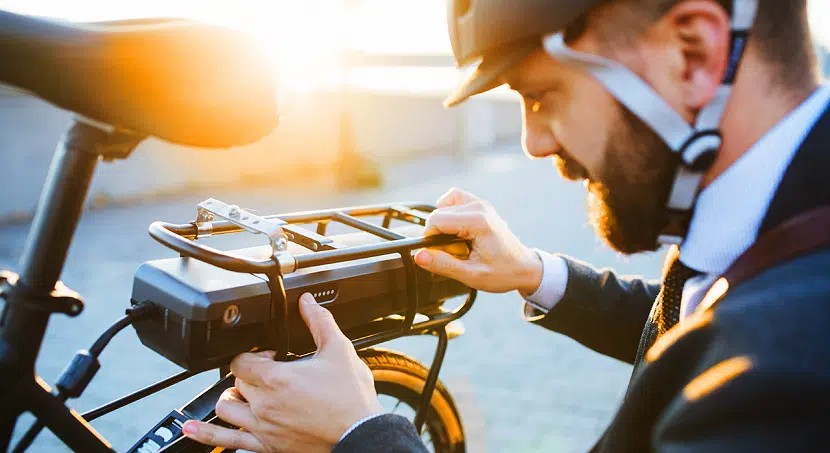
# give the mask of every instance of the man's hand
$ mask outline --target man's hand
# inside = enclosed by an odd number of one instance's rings
[[[274,352],[240,354],[232,361],[231,370],[236,377],[235,387],[227,390],[216,405],[216,413],[221,419],[243,429],[235,430],[189,420],[184,426],[185,435],[195,440],[209,445],[248,450],[255,452],[330,452],[348,428],[365,417],[384,412],[378,401],[371,372],[358,356],[349,340],[340,330],[329,311],[319,306],[310,294],[304,294],[300,299],[300,311],[319,349],[311,360],[290,363],[274,362]]]
[[[428,217],[425,234],[447,234],[456,235],[471,242],[472,246],[468,257],[458,257],[441,248],[420,250],[415,257],[416,263],[428,271],[457,280],[473,288],[489,292],[502,293],[517,290],[526,295],[534,293],[542,281],[542,263],[536,253],[522,244],[510,230],[505,222],[495,211],[490,203],[458,189],[452,189],[437,201],[437,209]]]

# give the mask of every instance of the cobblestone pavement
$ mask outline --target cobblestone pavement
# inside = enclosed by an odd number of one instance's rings
[[[579,185],[564,183],[548,163],[527,161],[516,148],[479,155],[464,165],[439,158],[425,159],[391,169],[387,188],[371,192],[337,193],[332,187],[309,190],[262,189],[241,191],[225,190],[131,208],[115,208],[87,213],[78,230],[62,280],[85,296],[88,309],[78,318],[53,317],[36,371],[52,383],[76,350],[87,347],[106,326],[122,314],[130,296],[133,272],[142,261],[173,255],[151,240],[145,230],[154,219],[186,223],[195,213],[195,203],[211,196],[265,213],[272,213],[379,202],[412,200],[432,202],[450,187],[459,186],[491,200],[525,244],[569,254],[601,266],[612,266],[621,271],[658,276],[661,258],[655,254],[626,259],[609,251],[595,239],[584,214],[584,191]],[[520,299],[516,293],[503,295],[483,294],[465,321],[467,334],[451,342],[441,376],[459,401],[472,452],[584,452],[600,434],[622,396],[631,367],[589,351],[569,339],[523,322],[519,315]],[[84,411],[180,370],[140,344],[132,331],[127,331],[115,339],[102,357],[102,369],[82,399],[72,403],[77,410]],[[122,451],[159,419],[213,381],[215,373],[208,373],[176,386],[156,396],[105,417],[92,424]],[[0,268],[14,268],[25,238],[26,226],[0,228]],[[428,364],[433,350],[434,338],[401,339],[388,346],[408,352]],[[31,451],[43,452],[64,451],[65,447],[51,434],[42,434]],[[249,244],[240,238],[215,238],[218,247],[237,247]],[[24,418],[18,425],[18,437],[32,419]]]

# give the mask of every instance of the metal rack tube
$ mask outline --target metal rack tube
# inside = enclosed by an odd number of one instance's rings
[[[352,207],[341,209],[329,209],[317,211],[308,211],[267,216],[262,217],[271,220],[282,220],[289,224],[312,223],[331,220],[332,216],[341,213],[352,216],[359,217],[391,214],[394,206],[406,206],[412,210],[428,212],[433,211],[433,207],[425,204],[416,203],[412,204],[372,205]],[[192,224],[166,225],[170,231],[188,239],[194,239],[197,235],[197,228]],[[223,234],[243,231],[241,227],[228,221],[217,221],[213,223],[212,235]]]
[[[421,238],[410,238],[382,243],[365,245],[356,247],[305,254],[296,256],[297,265],[298,269],[335,263],[347,259],[352,260],[397,253],[401,251],[440,246],[463,241],[457,237],[449,235],[437,235]]]
[[[254,273],[267,273],[277,265],[271,260],[256,260],[229,252],[221,251],[189,240],[176,232],[179,226],[160,222],[154,222],[149,229],[150,236],[168,247],[186,256],[196,256],[201,260],[233,272]]]
[[[452,311],[434,316],[430,320],[412,325],[409,331],[406,335],[419,335],[447,324],[458,319],[464,315],[472,308],[477,296],[477,291],[471,290],[467,298],[463,304]],[[354,348],[358,350],[370,347],[402,337],[400,329],[395,329],[367,336],[353,341]]]
[[[375,225],[350,215],[342,213],[336,213],[333,217],[336,221],[372,234],[388,240],[395,240],[406,239],[407,237],[386,228]]]
[[[421,434],[426,417],[431,405],[431,399],[437,383],[439,373],[443,363],[448,343],[448,336],[445,325],[436,330],[438,337],[438,344],[436,350],[421,396],[421,400],[413,422],[418,433]]]
[[[82,414],[81,417],[89,422],[116,410],[174,385],[198,374],[188,371],[183,371],[177,374],[150,385],[130,394],[124,396]]]

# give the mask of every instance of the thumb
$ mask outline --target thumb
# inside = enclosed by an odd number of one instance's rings
[[[305,293],[299,298],[299,307],[301,315],[309,330],[318,348],[318,353],[335,343],[343,342],[348,340],[342,332],[333,317],[330,311],[319,305],[311,294]]]
[[[444,251],[432,249],[421,249],[415,256],[415,262],[424,269],[430,272],[456,280],[463,282],[469,279],[472,274],[471,263],[466,260],[459,259],[452,255]]]

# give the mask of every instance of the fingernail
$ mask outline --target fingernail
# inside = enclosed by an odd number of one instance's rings
[[[315,303],[315,301],[313,297],[310,293],[305,293],[300,296],[299,303],[310,305]]]
[[[194,435],[198,433],[198,425],[197,423],[192,421],[188,421],[183,425],[182,432],[187,435]]]
[[[432,261],[432,257],[428,252],[424,251],[420,251],[417,255],[416,253],[415,259],[416,263],[422,266],[426,266],[430,264]]]

